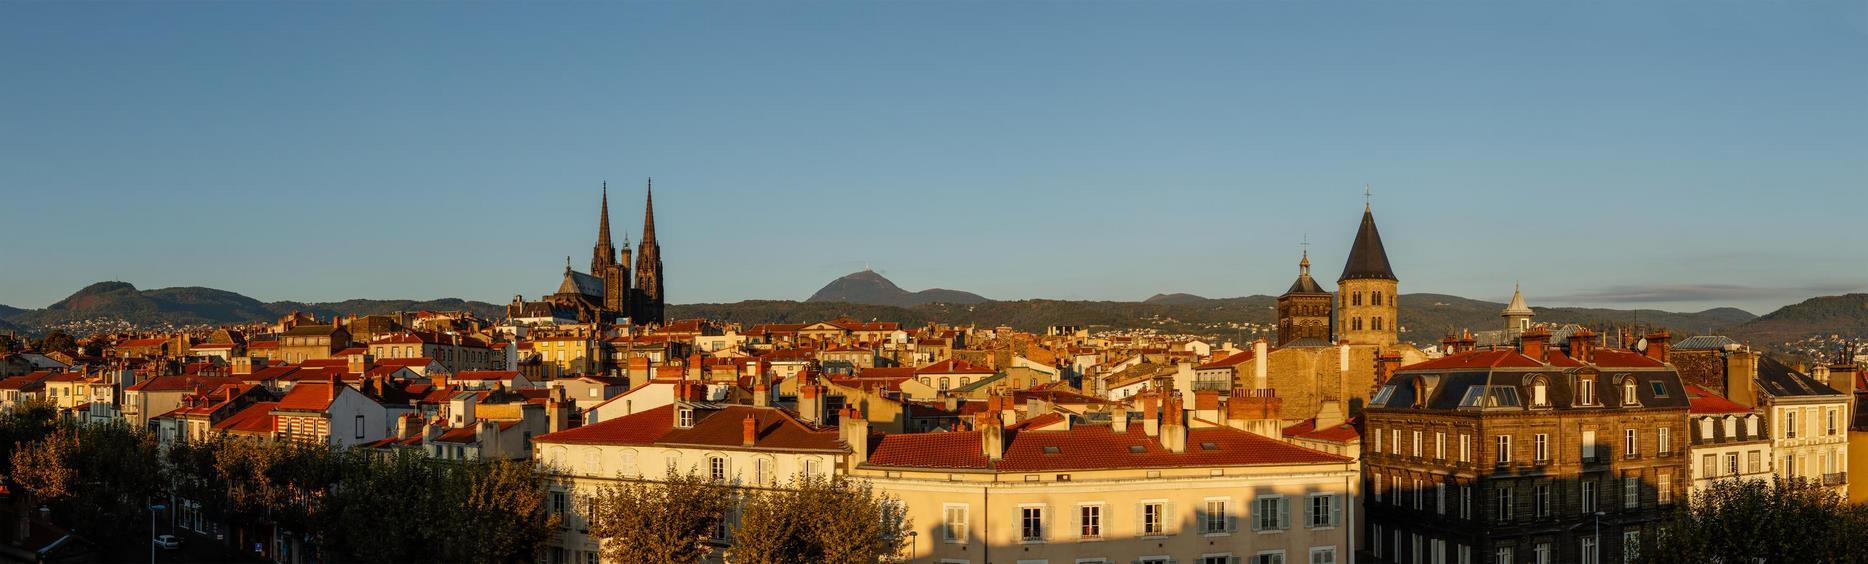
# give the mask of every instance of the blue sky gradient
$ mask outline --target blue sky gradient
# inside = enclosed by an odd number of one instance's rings
[[[638,238],[643,178],[656,178],[657,216],[672,303],[802,297],[868,262],[906,288],[963,288],[994,298],[1141,299],[1160,291],[1215,297],[1279,293],[1290,284],[1304,233],[1326,286],[1336,277],[1359,216],[1366,183],[1403,290],[1503,300],[1520,280],[1533,304],[1693,309],[1732,304],[1759,313],[1811,296],[1868,288],[1868,65],[1868,4],[1850,2],[1514,3],[949,3],[662,4],[5,3],[0,12],[0,220],[0,304],[40,308],[93,281],[119,279],[145,287],[208,285],[268,300],[462,297],[496,302],[553,291],[566,254],[587,265],[600,181],[610,181],[615,228]]]

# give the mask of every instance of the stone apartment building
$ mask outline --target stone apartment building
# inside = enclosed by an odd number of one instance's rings
[[[1685,502],[1688,396],[1674,368],[1651,356],[1623,350],[1596,350],[1589,332],[1572,335],[1564,351],[1549,346],[1547,331],[1535,327],[1521,337],[1519,348],[1488,350],[1457,349],[1443,358],[1403,367],[1376,394],[1364,412],[1363,477],[1367,487],[1365,553],[1377,561],[1518,564],[1621,562],[1648,537],[1673,504]]]

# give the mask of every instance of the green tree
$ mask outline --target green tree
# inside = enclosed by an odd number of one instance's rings
[[[445,516],[440,529],[451,534],[435,545],[441,560],[451,562],[506,562],[533,561],[561,524],[560,517],[549,511],[545,489],[546,475],[539,466],[529,461],[490,460],[456,463],[433,461],[429,463],[453,467],[445,475],[437,512]]]
[[[1840,496],[1810,480],[1777,478],[1769,482],[1758,480],[1721,480],[1694,496],[1688,505],[1678,508],[1646,545],[1639,547],[1640,560],[1651,563],[1722,562],[1780,562],[1845,563],[1868,562],[1868,554],[1858,550],[1868,539],[1868,514],[1862,507],[1846,505]]]
[[[683,564],[697,561],[711,552],[713,546],[709,542],[733,501],[731,488],[702,477],[693,471],[679,472],[671,467],[661,481],[627,480],[599,487],[590,504],[590,535],[604,540],[601,548],[605,560],[662,564]]]
[[[735,561],[751,563],[817,562],[838,563],[876,562],[896,558],[905,547],[909,525],[899,501],[885,495],[878,495],[869,483],[837,477],[804,477],[781,489],[748,492],[740,508],[732,555]]]
[[[87,539],[102,546],[128,546],[138,544],[144,531],[121,526],[125,520],[148,518],[147,504],[161,492],[160,460],[156,440],[148,432],[119,423],[100,425],[62,424],[44,440],[16,449],[11,459],[14,477],[34,499],[50,508],[54,521],[85,532]]]
[[[43,337],[35,344],[34,348],[38,353],[46,354],[61,352],[69,354],[78,350],[78,344],[76,338],[61,330],[54,330]]]

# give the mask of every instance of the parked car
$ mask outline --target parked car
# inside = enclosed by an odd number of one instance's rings
[[[164,534],[156,537],[153,542],[159,547],[168,550],[173,550],[181,548],[181,539],[174,535]]]

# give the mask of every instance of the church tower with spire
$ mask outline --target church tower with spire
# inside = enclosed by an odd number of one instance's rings
[[[616,259],[616,249],[612,246],[610,223],[607,202],[607,181],[604,185],[600,208],[599,233],[593,251],[590,273],[600,279],[604,290],[603,305],[610,317],[627,317],[630,313],[630,274],[627,258],[620,262]],[[623,252],[626,258],[628,252],[626,247]]]
[[[1365,204],[1365,211],[1343,272],[1338,279],[1336,329],[1338,342],[1351,345],[1391,346],[1398,342],[1398,280],[1392,270],[1372,214],[1372,208]]]
[[[632,308],[632,317],[635,324],[664,323],[664,284],[659,246],[656,237],[653,209],[652,178],[649,182],[645,208],[644,224],[638,249],[635,258],[635,303]]]
[[[1514,294],[1506,308],[1501,313],[1501,317],[1505,318],[1507,322],[1506,334],[1510,339],[1515,340],[1529,330],[1535,313],[1526,303],[1521,292],[1521,287],[1514,287]]]
[[[1300,340],[1309,340],[1305,344],[1328,345],[1331,341],[1331,315],[1332,295],[1318,284],[1310,274],[1310,265],[1306,249],[1299,264],[1300,270],[1298,278],[1288,290],[1277,298],[1278,325],[1277,346],[1284,347]]]

